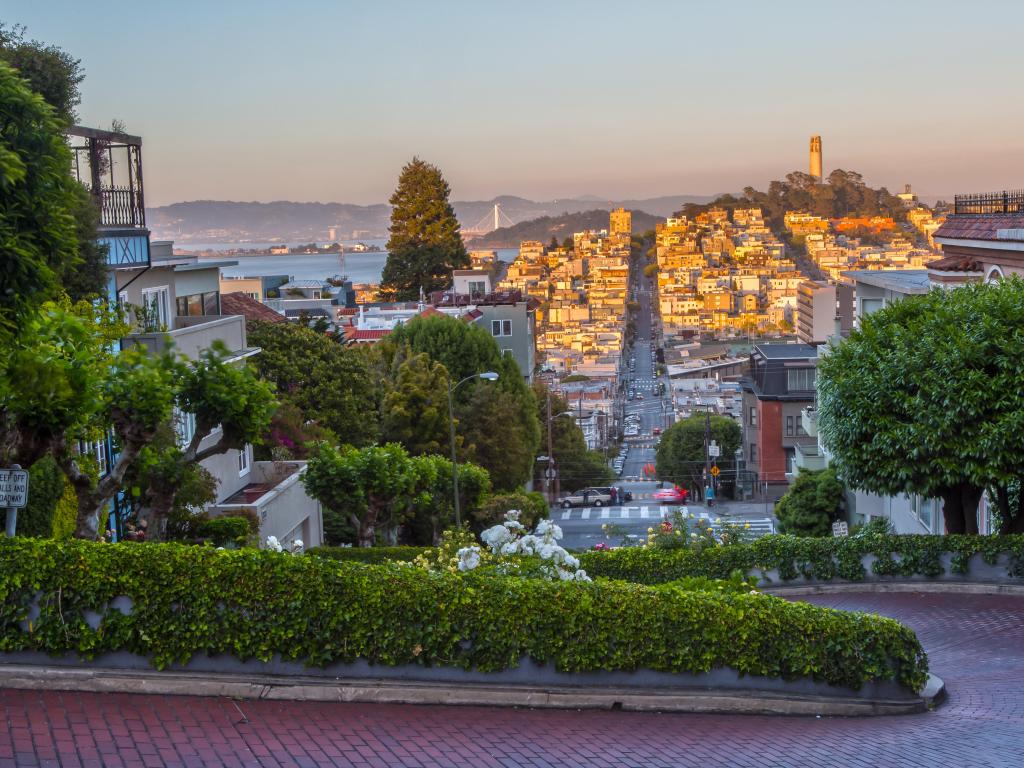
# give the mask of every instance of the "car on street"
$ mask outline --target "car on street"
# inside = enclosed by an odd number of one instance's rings
[[[687,499],[688,494],[686,490],[676,487],[660,489],[654,493],[653,498],[661,504],[685,504]]]
[[[615,505],[620,504],[625,501],[630,501],[634,498],[632,492],[625,490],[619,486],[611,486],[609,487],[595,487],[590,490],[602,492],[607,492],[612,498],[612,504]]]
[[[607,492],[607,489],[591,488],[585,488],[567,495],[561,499],[559,503],[564,508],[570,508],[574,506],[590,506],[599,507],[611,504],[613,498],[611,493]]]
[[[662,431],[660,427],[654,427],[652,430],[652,435],[656,436],[660,435]]]

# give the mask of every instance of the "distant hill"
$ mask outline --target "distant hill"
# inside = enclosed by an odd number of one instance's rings
[[[366,239],[387,237],[391,206],[384,203],[366,206],[338,203],[315,203],[279,201],[265,203],[201,200],[177,203],[147,209],[147,221],[156,239],[173,239],[186,246],[190,242],[258,242],[280,240],[287,242],[323,242],[328,239],[328,228],[336,228],[336,239]],[[688,203],[707,203],[712,196],[677,195],[637,200],[611,200],[604,202],[593,196],[538,202],[515,196],[501,196],[485,201],[457,201],[452,204],[463,227],[470,228],[492,214],[494,205],[499,204],[504,215],[516,223],[533,219],[622,207],[664,217]]]
[[[557,216],[545,216],[522,222],[513,226],[500,228],[484,236],[472,239],[467,245],[470,249],[491,248],[516,248],[523,240],[537,240],[547,245],[553,235],[561,242],[574,233],[586,230],[594,230],[607,229],[609,224],[608,210],[595,209],[577,213],[567,213]],[[643,211],[632,210],[632,231],[638,234],[654,228],[664,217],[653,216]]]

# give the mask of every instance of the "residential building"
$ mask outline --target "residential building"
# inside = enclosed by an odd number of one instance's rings
[[[944,259],[942,267],[959,265],[962,269],[978,273],[986,280],[997,279],[1012,274],[1024,275],[1024,190],[974,195],[956,195],[954,199],[954,211],[934,233],[934,240],[941,246]]]
[[[195,360],[216,343],[225,347],[230,362],[240,362],[260,352],[248,346],[244,316],[225,313],[220,294],[220,268],[237,262],[200,260],[194,255],[175,255],[171,241],[152,241],[146,224],[142,176],[141,137],[76,126],[67,130],[76,159],[71,171],[90,191],[100,212],[97,235],[99,242],[108,246],[108,299],[125,308],[135,329],[119,342],[120,348],[142,347],[154,355],[171,349],[186,360]],[[260,540],[271,534],[288,544],[291,529],[307,533],[302,542],[309,547],[323,543],[322,522],[318,503],[307,497],[298,480],[304,466],[279,467],[277,462],[254,462],[251,445],[207,458],[202,464],[217,480],[217,503],[224,502],[252,484],[255,476],[268,495],[284,483],[299,490],[275,495],[260,509]],[[122,492],[111,502],[109,520],[103,524],[121,537],[130,507],[129,500]],[[195,418],[176,410],[174,423],[181,445],[189,444],[195,434]],[[116,459],[115,444],[109,439],[82,449],[96,455],[102,471]],[[220,439],[217,431],[204,440],[201,450]],[[219,514],[216,503],[209,511]]]
[[[622,208],[618,208],[610,212],[609,235],[623,235],[630,236],[632,231],[631,220],[631,211]]]
[[[797,294],[796,329],[798,339],[805,344],[815,345],[824,343],[839,331],[840,335],[847,334],[853,325],[853,288],[845,284],[836,284],[825,281],[814,281],[808,280],[801,284]]]
[[[753,470],[769,496],[777,498],[784,493],[790,479],[796,472],[795,461],[797,446],[815,444],[815,438],[806,434],[801,419],[801,409],[814,404],[817,354],[815,347],[804,344],[757,344],[751,350],[747,376],[740,381],[743,392],[743,446],[748,469]]]

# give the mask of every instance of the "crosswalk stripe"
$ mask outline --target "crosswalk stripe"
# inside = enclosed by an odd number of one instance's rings
[[[630,515],[629,512],[629,508],[625,507],[620,509],[620,519],[629,519]]]
[[[609,516],[610,512],[609,508],[603,508],[601,511],[601,518],[606,520]]]
[[[591,509],[589,508],[585,508],[584,510],[583,508],[581,515],[581,519],[585,520],[590,518]]]
[[[561,517],[562,520],[566,520],[570,519],[572,508],[564,510]]]
[[[647,519],[648,515],[648,508],[646,507],[641,507],[640,510],[640,519]]]

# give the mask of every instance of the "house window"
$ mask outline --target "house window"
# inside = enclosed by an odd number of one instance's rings
[[[483,294],[485,291],[485,287],[486,283],[483,281],[469,281],[468,284],[469,293],[472,295],[479,294]]]
[[[751,443],[749,447],[749,459],[751,463],[757,463],[757,446],[755,443]]]
[[[106,475],[108,470],[107,447],[107,441],[103,439],[91,444],[89,453],[96,459],[98,467],[98,474],[101,478]]]
[[[916,495],[912,497],[912,509],[914,514],[925,528],[929,531],[932,531],[933,518],[933,514],[935,510],[935,500],[923,498]]]
[[[214,316],[220,314],[219,292],[215,291],[176,297],[176,304],[177,316]]]
[[[794,418],[791,414],[786,417],[786,436],[794,436]]]
[[[813,391],[815,388],[816,374],[816,368],[800,368],[787,370],[787,390],[791,392],[796,391]]]
[[[749,406],[749,413],[748,422],[750,426],[757,426],[757,406]]]
[[[503,348],[502,351],[502,355],[510,357],[514,357],[514,350],[509,348]]]
[[[169,286],[143,289],[141,293],[143,306],[149,310],[151,324],[164,328],[169,327],[170,317]],[[148,328],[145,330],[157,330],[158,328]]]
[[[313,293],[312,297],[315,301],[321,299],[322,295],[321,291],[319,290],[315,290],[311,293]]]
[[[239,452],[238,460],[239,476],[240,477],[247,475],[251,471],[250,453],[249,455],[250,446],[246,445]]]
[[[511,320],[492,320],[492,335],[496,337],[501,336],[512,336],[512,327]]]
[[[173,415],[173,420],[179,448],[184,448],[189,445],[195,434],[196,428],[196,420],[194,414],[182,411],[175,408]]]

